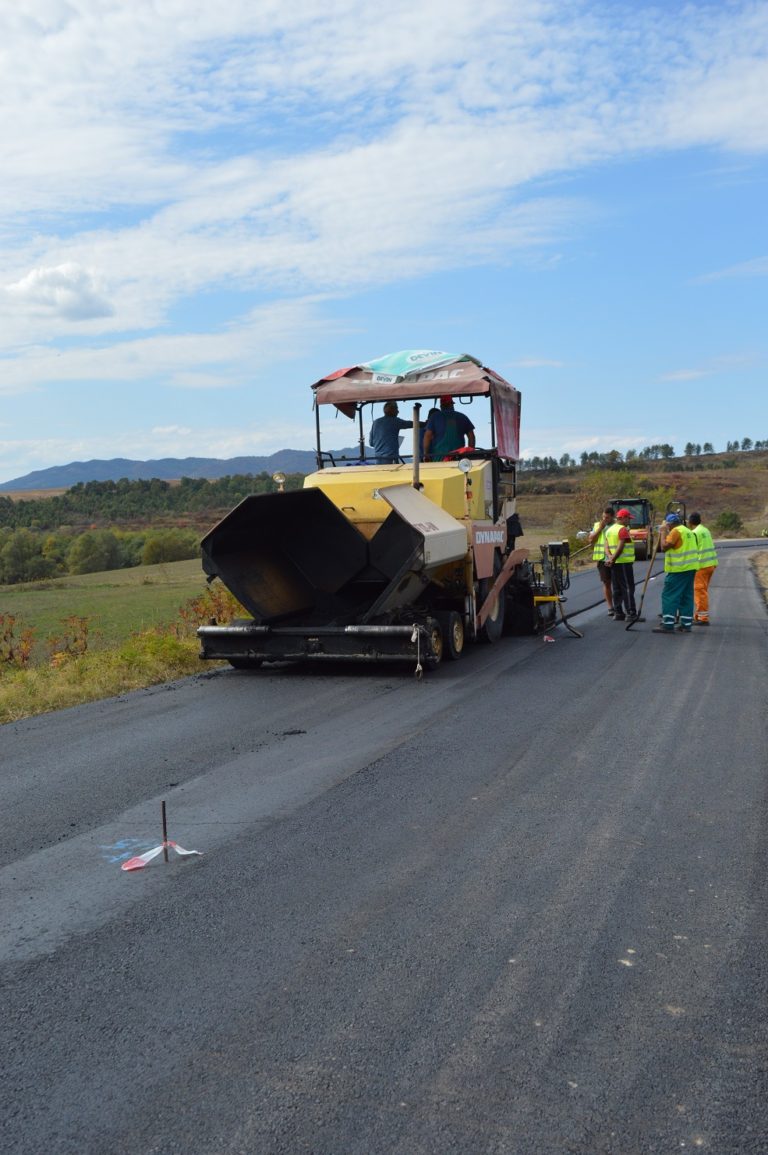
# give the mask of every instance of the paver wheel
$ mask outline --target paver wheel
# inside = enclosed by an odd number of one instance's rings
[[[429,668],[435,668],[441,661],[444,654],[444,640],[443,633],[440,622],[435,618],[429,618],[426,627],[428,637],[427,650],[424,656],[424,664]]]
[[[505,591],[502,590],[495,600],[480,630],[479,636],[481,640],[487,643],[494,643],[501,639],[504,628],[504,615]],[[482,607],[496,579],[501,568],[501,561],[497,552],[494,557],[494,572],[490,578],[479,579],[477,596],[478,608]]]
[[[464,651],[465,637],[464,621],[461,615],[456,611],[442,611],[437,617],[442,629],[444,658],[455,661],[461,657]]]

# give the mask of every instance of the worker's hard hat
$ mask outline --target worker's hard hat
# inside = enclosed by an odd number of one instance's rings
[[[631,519],[632,513],[627,509],[622,507],[615,515],[617,519],[621,519],[626,517]]]
[[[671,525],[677,523],[681,522],[681,516],[677,513],[672,512],[667,514],[665,518],[666,523]]]
[[[441,407],[448,407],[453,405],[453,397],[448,395],[440,397],[440,403]]]

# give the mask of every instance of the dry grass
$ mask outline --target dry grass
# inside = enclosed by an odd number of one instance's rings
[[[767,605],[768,605],[768,549],[754,555],[751,559],[751,565],[761,588]]]
[[[67,487],[62,488],[40,489],[9,491],[2,491],[1,496],[7,497],[12,501],[16,502],[28,500],[43,499],[60,496],[67,492]]]
[[[195,638],[179,638],[167,633],[151,631],[131,638],[116,650],[88,653],[71,659],[58,666],[34,666],[16,670],[5,669],[0,677],[0,724],[110,697],[200,672],[199,646]]]
[[[574,495],[547,493],[545,494],[522,494],[517,499],[517,508],[525,533],[526,537],[541,537],[542,542],[560,539],[567,534],[567,528],[573,516]]]

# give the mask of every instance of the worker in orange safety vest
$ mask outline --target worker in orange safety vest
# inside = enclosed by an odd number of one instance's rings
[[[691,512],[687,523],[696,538],[698,549],[698,567],[694,580],[694,625],[710,626],[708,588],[718,562],[717,554],[711,533],[702,523],[699,512]]]

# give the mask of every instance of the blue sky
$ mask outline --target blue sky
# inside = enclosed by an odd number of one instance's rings
[[[768,2],[665,3],[526,0],[292,0],[224,0],[28,0],[0,14],[0,79],[3,170],[0,199],[0,482],[74,459],[260,455],[314,444],[310,383],[329,371],[405,347],[471,353],[512,381],[523,393],[522,450],[525,457],[697,442],[768,438]],[[350,444],[351,425],[341,418],[329,429],[329,444]]]

